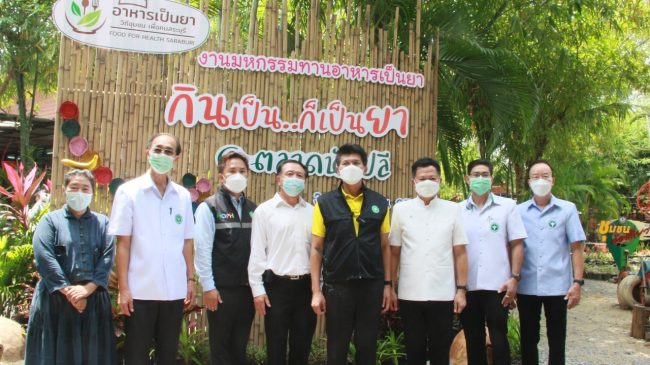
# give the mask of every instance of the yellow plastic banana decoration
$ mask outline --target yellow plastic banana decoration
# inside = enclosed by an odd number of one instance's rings
[[[77,169],[83,169],[91,171],[95,170],[99,164],[99,154],[95,153],[93,157],[90,161],[86,162],[77,161],[69,159],[61,159],[61,163],[65,166]]]

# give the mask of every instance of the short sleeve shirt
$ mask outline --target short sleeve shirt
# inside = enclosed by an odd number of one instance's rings
[[[187,281],[186,264],[183,254],[184,240],[194,238],[194,222],[190,194],[186,189],[170,180],[167,185],[165,193],[161,196],[149,173],[147,173],[122,185],[117,191],[113,203],[109,227],[109,234],[117,236],[131,236],[131,241],[128,274],[129,289],[134,299],[145,300],[176,300],[185,298],[187,291]]]
[[[389,238],[391,246],[401,247],[398,297],[403,300],[420,301],[452,301],[456,291],[453,246],[466,244],[467,240],[462,224],[460,209],[456,203],[436,198],[427,205],[419,197],[394,205]]]
[[[522,294],[542,296],[556,296],[565,295],[572,284],[573,278],[570,245],[586,239],[575,204],[552,196],[548,205],[541,209],[532,199],[517,205],[529,236],[524,240],[525,248],[524,260],[521,273],[522,279],[519,285],[518,292]]]
[[[490,194],[485,204],[480,208],[474,203],[471,197],[460,203],[465,231],[469,240],[467,248],[468,270],[468,290],[483,290],[498,291],[511,274],[508,242],[527,237],[527,233],[514,200]]]

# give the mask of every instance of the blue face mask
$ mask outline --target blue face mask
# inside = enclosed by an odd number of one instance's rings
[[[291,197],[295,197],[299,195],[304,190],[305,180],[294,177],[285,177],[282,183],[282,187],[285,193]]]

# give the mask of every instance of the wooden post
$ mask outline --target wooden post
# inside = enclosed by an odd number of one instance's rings
[[[632,320],[630,332],[630,336],[634,338],[641,339],[645,339],[645,328],[648,324],[648,319],[650,316],[650,309],[638,304],[633,307],[632,312]]]

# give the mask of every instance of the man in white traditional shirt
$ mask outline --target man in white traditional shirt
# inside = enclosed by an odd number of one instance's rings
[[[307,365],[316,323],[316,316],[311,307],[310,268],[310,252],[313,206],[301,198],[308,174],[306,167],[298,160],[284,160],[277,165],[276,183],[280,188],[273,198],[258,206],[252,222],[251,253],[248,268],[249,280],[257,314],[264,315],[268,365],[287,365],[287,341],[289,345],[288,365]]]
[[[417,197],[394,205],[389,238],[391,246],[391,278],[396,278],[398,267],[400,271],[399,277],[398,294],[393,296],[393,310],[399,309],[404,321],[405,341],[408,365],[441,364],[448,364],[450,347],[452,340],[453,314],[462,312],[465,306],[467,264],[465,246],[467,241],[463,227],[460,209],[457,204],[437,197],[441,180],[439,163],[431,158],[421,158],[412,165],[413,182]]]
[[[192,264],[192,252],[194,228],[190,194],[186,189],[170,180],[169,173],[181,152],[179,139],[168,133],[155,134],[149,141],[146,154],[151,168],[145,174],[122,185],[115,194],[109,226],[109,234],[117,236],[116,267],[119,290],[118,302],[120,313],[126,316],[125,328],[126,338],[124,346],[126,365],[148,364],[152,343],[155,344],[155,358],[157,364],[175,364],[184,306],[194,302],[195,290],[194,268]]]
[[[478,365],[491,363],[487,360],[485,326],[487,325],[492,345],[492,365],[510,365],[510,353],[507,335],[507,322],[509,307],[515,299],[518,283],[521,278],[521,269],[523,258],[523,239],[528,236],[514,200],[497,196],[491,193],[493,167],[490,161],[479,159],[468,163],[466,180],[471,192],[470,198],[460,203],[463,216],[463,222],[469,242],[467,249],[469,269],[468,280],[467,306],[460,316],[467,344],[468,364]]]

